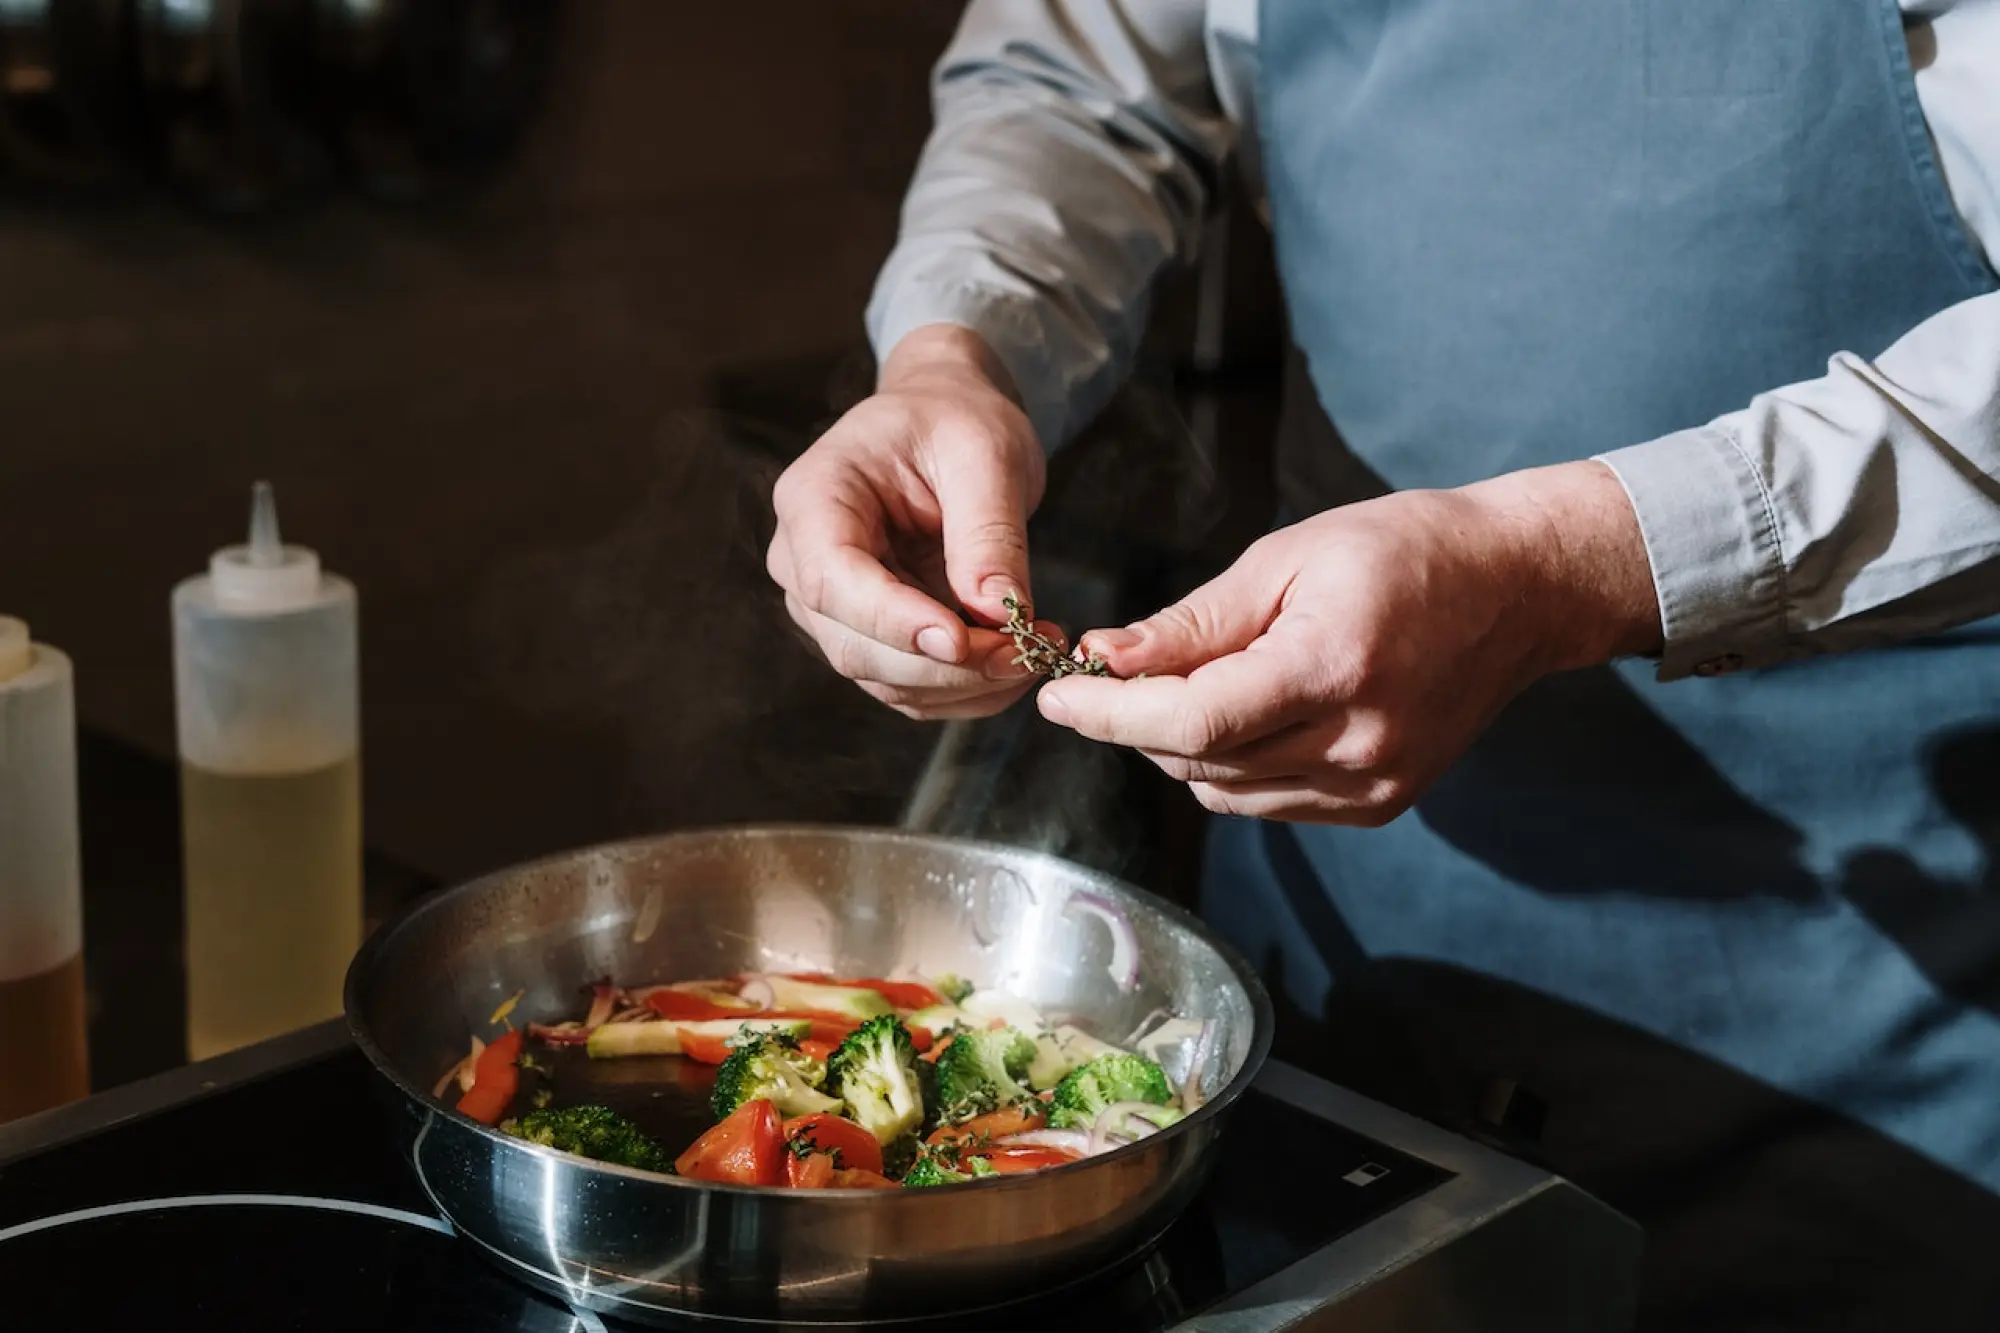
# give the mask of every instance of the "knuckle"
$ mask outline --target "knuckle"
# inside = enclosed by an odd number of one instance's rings
[[[878,691],[889,688],[867,680],[872,656],[865,641],[850,635],[834,635],[832,645],[822,645],[830,663],[841,676],[860,682],[879,698],[883,697]]]
[[[802,460],[786,468],[779,476],[773,486],[772,497],[773,507],[782,522],[785,515],[795,511],[804,474],[807,470]]]
[[[1189,708],[1178,713],[1170,725],[1169,730],[1175,752],[1184,756],[1198,756],[1206,754],[1215,748],[1222,731],[1221,721],[1211,710],[1204,708]]]
[[[1153,763],[1167,776],[1176,782],[1191,783],[1202,780],[1204,776],[1201,767],[1188,760],[1176,755],[1164,754],[1154,754],[1149,756]]]
[[[1405,783],[1392,779],[1381,779],[1370,785],[1362,801],[1356,808],[1354,821],[1358,826],[1372,829],[1384,827],[1405,813],[1411,803],[1411,795]]]
[[[1151,619],[1171,636],[1194,641],[1205,641],[1207,625],[1210,618],[1194,605],[1185,600],[1171,604],[1157,612]]]
[[[1377,773],[1390,765],[1396,756],[1399,747],[1391,729],[1381,724],[1364,724],[1355,728],[1336,745],[1331,757],[1339,766],[1362,773]]]
[[[988,557],[1025,557],[1028,549],[1026,536],[1020,525],[999,519],[991,519],[977,523],[967,531],[968,540],[986,552]]]
[[[792,560],[794,580],[793,592],[804,606],[815,612],[825,612],[828,581],[825,565],[821,559],[808,555],[802,556],[794,551]]]

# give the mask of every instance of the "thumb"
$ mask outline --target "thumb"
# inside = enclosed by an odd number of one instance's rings
[[[935,487],[940,508],[946,579],[954,596],[967,609],[997,624],[1008,619],[1002,598],[1015,594],[1032,607],[1026,527],[1030,503],[1028,480],[996,455],[975,451],[955,458],[951,467],[941,468]]]
[[[1264,633],[1276,616],[1287,580],[1274,577],[1255,547],[1222,574],[1151,616],[1121,629],[1090,631],[1079,644],[1085,653],[1102,657],[1114,674],[1127,679],[1140,675],[1185,676],[1214,660],[1243,650]]]

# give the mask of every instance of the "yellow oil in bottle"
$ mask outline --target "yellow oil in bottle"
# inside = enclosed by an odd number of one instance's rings
[[[182,770],[189,1057],[200,1060],[340,1015],[343,978],[363,932],[359,757],[352,755],[331,765],[296,773],[217,773],[183,761]]]

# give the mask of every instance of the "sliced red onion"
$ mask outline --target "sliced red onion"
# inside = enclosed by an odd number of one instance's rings
[[[554,1025],[529,1024],[527,1030],[529,1036],[550,1045],[581,1045],[587,1043],[589,1031],[583,1024],[573,1021],[568,1021]]]
[[[776,1007],[776,998],[774,989],[768,979],[760,975],[753,974],[745,979],[737,991],[738,997],[749,1003],[755,1005],[758,1010],[767,1010]]]
[[[1129,992],[1137,987],[1139,978],[1139,945],[1135,930],[1122,907],[1108,899],[1089,893],[1074,893],[1070,897],[1064,907],[1064,916],[1073,916],[1080,913],[1095,917],[1104,923],[1110,933],[1112,944],[1112,957],[1108,965],[1108,971],[1121,992]]]
[[[445,1072],[434,1086],[432,1093],[434,1099],[443,1097],[447,1088],[457,1081],[462,1093],[470,1090],[472,1071],[485,1044],[476,1035],[471,1040],[470,1052]]]
[[[607,979],[593,984],[593,1001],[584,1022],[584,1027],[594,1029],[607,1021],[616,1009],[618,1000],[617,989]]]
[[[652,1011],[648,1006],[641,1005],[618,1010],[606,1021],[612,1024],[639,1021],[652,1017]]]
[[[1162,1007],[1153,1010],[1138,1024],[1126,1038],[1123,1044],[1135,1048],[1157,1025],[1173,1018],[1172,1011]]]
[[[996,1142],[1003,1146],[1043,1147],[1071,1152],[1081,1157],[1091,1155],[1091,1136],[1086,1131],[1043,1129],[1023,1132],[999,1138]]]
[[[1096,1119],[1089,1134],[1092,1147],[1089,1155],[1095,1155],[1138,1140],[1158,1132],[1158,1126],[1144,1117],[1146,1112],[1157,1112],[1160,1108],[1151,1103],[1135,1101],[1110,1104]]]
[[[1180,1092],[1183,1111],[1190,1114],[1199,1109],[1207,1100],[1204,1085],[1207,1066],[1216,1042],[1218,1025],[1213,1018],[1202,1022],[1189,1059],[1188,1073]]]
[[[471,1042],[471,1051],[459,1071],[458,1082],[461,1093],[469,1093],[475,1084],[476,1067],[487,1044],[475,1034]]]

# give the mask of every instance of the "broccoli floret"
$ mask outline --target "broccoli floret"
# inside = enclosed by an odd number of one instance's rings
[[[524,1140],[588,1158],[656,1172],[670,1171],[672,1159],[651,1139],[628,1120],[603,1105],[588,1105],[571,1107],[537,1109],[500,1124],[502,1131]]]
[[[711,1110],[718,1121],[724,1120],[746,1102],[762,1099],[772,1101],[782,1117],[837,1112],[842,1102],[818,1090],[825,1069],[800,1050],[795,1039],[781,1035],[748,1033],[718,1068],[711,1099]]]
[[[1049,1122],[1055,1128],[1090,1128],[1102,1112],[1118,1102],[1142,1102],[1164,1107],[1174,1095],[1161,1066],[1143,1056],[1127,1053],[1098,1056],[1074,1069],[1058,1083],[1050,1103]]]
[[[828,1059],[828,1086],[846,1102],[851,1117],[872,1133],[881,1144],[889,1145],[913,1132],[923,1120],[924,1108],[918,1071],[919,1060],[910,1033],[894,1015],[882,1015],[865,1021],[838,1046]]]
[[[934,980],[933,987],[946,1002],[954,1006],[961,1004],[975,989],[972,983],[954,974],[947,974]]]
[[[1020,1030],[1010,1028],[961,1030],[935,1063],[941,1117],[948,1121],[959,1120],[1034,1098],[1034,1093],[1022,1082],[1036,1054],[1035,1042]]]
[[[943,1155],[925,1152],[910,1168],[900,1182],[906,1187],[926,1187],[960,1183],[996,1174],[995,1169],[985,1157],[973,1157],[960,1160],[954,1165]]]

